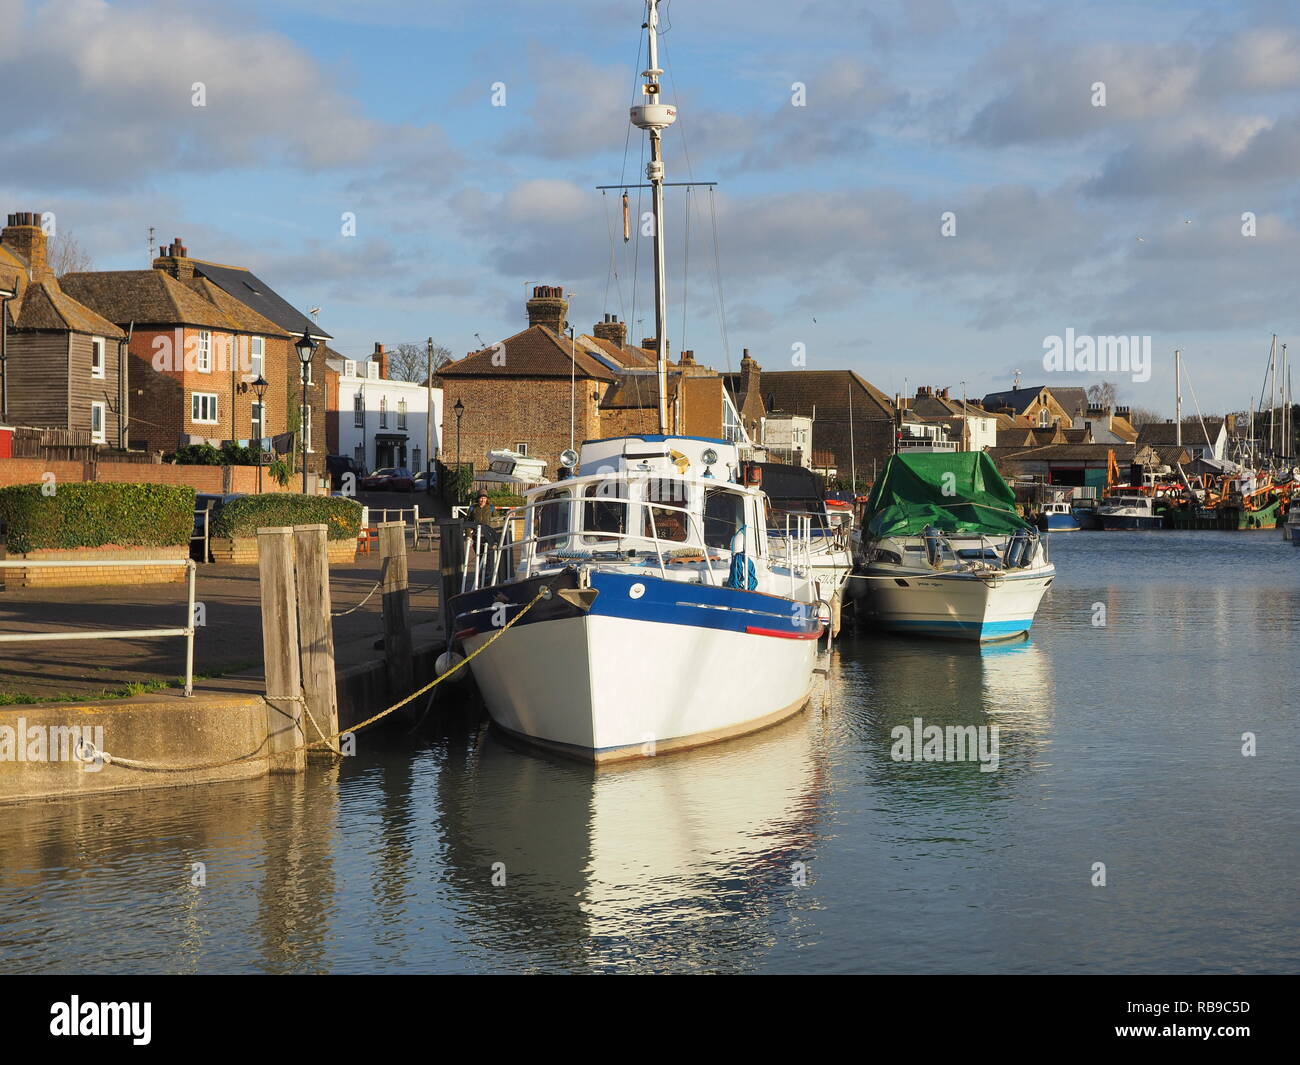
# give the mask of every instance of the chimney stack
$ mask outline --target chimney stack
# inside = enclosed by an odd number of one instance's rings
[[[558,336],[564,335],[567,325],[568,301],[564,298],[561,286],[534,286],[532,298],[527,301],[526,308],[530,327],[540,325],[548,327]]]
[[[26,261],[31,281],[41,281],[51,276],[47,258],[47,236],[42,226],[42,212],[20,212],[8,215],[6,227],[0,233],[0,243]]]
[[[384,345],[377,341],[374,346],[374,352],[372,356],[372,361],[378,363],[379,369],[379,375],[381,379],[389,379],[389,355],[386,351]]]
[[[760,395],[761,367],[749,354],[749,350],[745,348],[742,353],[740,367],[741,371],[739,392],[742,404],[750,394]]]
[[[606,340],[621,348],[626,346],[627,330],[626,323],[619,321],[615,314],[605,314],[603,321],[595,324],[593,334],[598,339]]]
[[[193,260],[188,257],[188,251],[181,238],[176,237],[171,245],[163,245],[159,250],[160,254],[152,263],[153,268],[164,271],[179,280],[186,281],[192,279],[195,273]]]

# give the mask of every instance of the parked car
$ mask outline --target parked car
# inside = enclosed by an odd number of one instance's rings
[[[364,468],[358,464],[353,457],[345,455],[326,455],[326,467],[331,479],[331,489],[338,492],[343,486],[343,477],[349,473],[354,475],[354,487],[358,486],[365,474]]]
[[[436,487],[436,480],[430,472],[426,471],[421,471],[415,475],[414,482],[414,491],[422,493],[428,493],[431,489],[431,480],[432,482],[432,487]]]
[[[396,491],[411,492],[414,487],[414,478],[412,472],[406,468],[381,468],[373,473],[360,479],[359,485],[361,489],[369,491]]]

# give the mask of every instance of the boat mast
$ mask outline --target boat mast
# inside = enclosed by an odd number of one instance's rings
[[[1182,447],[1181,419],[1181,349],[1175,349],[1175,356],[1176,392],[1175,441],[1175,447]]]
[[[654,235],[655,308],[656,322],[655,352],[659,394],[658,413],[660,434],[667,435],[669,431],[667,400],[667,301],[663,219],[664,209],[664,169],[661,140],[662,131],[675,121],[677,109],[660,103],[660,79],[663,73],[658,64],[658,41],[657,36],[659,0],[647,0],[648,68],[641,73],[647,82],[640,88],[647,102],[630,108],[631,124],[649,132],[650,158],[645,173],[651,185]]]

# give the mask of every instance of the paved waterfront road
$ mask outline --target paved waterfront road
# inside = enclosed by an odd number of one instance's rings
[[[493,971],[1280,972],[1300,967],[1296,666],[1300,553],[1271,534],[1073,534],[1052,538],[1059,574],[1031,641],[985,649],[860,636],[841,644],[826,702],[777,730],[724,746],[601,774],[511,749],[470,723],[365,744],[340,770],[284,779],[5,809],[0,825],[0,966],[6,972],[264,972]],[[978,764],[892,761],[893,729],[923,723],[999,726],[999,769],[982,773]],[[1244,732],[1256,735],[1257,755],[1242,757]],[[195,885],[194,862],[204,863],[206,884]],[[652,682],[655,663],[628,683]]]

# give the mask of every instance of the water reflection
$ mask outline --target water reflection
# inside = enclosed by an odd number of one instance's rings
[[[818,811],[827,788],[821,713],[815,709],[780,726],[718,748],[603,769],[558,761],[518,748],[485,730],[472,758],[445,771],[440,780],[440,827],[447,842],[447,884],[464,897],[471,924],[495,937],[495,947],[529,955],[537,964],[584,968],[744,970],[771,939],[770,915],[790,892],[800,862],[810,863],[816,855]],[[493,866],[505,873],[506,885],[493,885]]]

